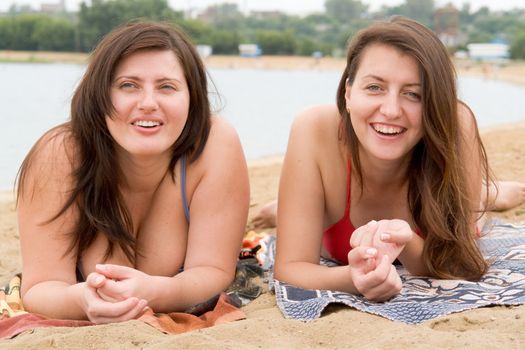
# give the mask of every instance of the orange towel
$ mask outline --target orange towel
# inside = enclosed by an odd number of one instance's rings
[[[214,309],[205,313],[200,316],[196,316],[191,314],[179,312],[175,312],[167,314],[154,314],[150,308],[141,316],[138,319],[150,325],[167,334],[177,334],[189,331],[208,327],[232,321],[240,320],[246,318],[245,313],[228,302],[229,298],[225,292],[221,294]]]
[[[93,322],[78,320],[70,320],[50,319],[41,315],[29,313],[24,311],[19,292],[20,280],[20,276],[15,276],[4,290],[0,290],[0,339],[6,339],[11,338],[27,330],[39,327],[49,327],[53,326],[68,327],[94,326]],[[167,334],[177,334],[189,331],[208,327],[227,322],[244,319],[245,315],[242,311],[229,302],[229,298],[226,293],[222,293],[213,309],[199,316],[180,312],[176,312],[167,314],[155,314],[151,309],[147,309],[138,319],[146,323]]]

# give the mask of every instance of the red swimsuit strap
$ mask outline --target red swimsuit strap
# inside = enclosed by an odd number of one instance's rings
[[[351,191],[351,160],[348,160],[348,167],[347,186],[347,190],[346,203],[345,210],[343,218],[349,218]]]

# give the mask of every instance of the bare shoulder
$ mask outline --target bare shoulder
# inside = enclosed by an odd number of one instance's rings
[[[197,169],[199,169],[204,172],[216,166],[224,167],[231,163],[240,162],[245,163],[242,147],[237,133],[233,126],[226,120],[218,116],[212,116],[210,132],[203,151],[199,158],[194,162],[193,166]]]
[[[223,118],[216,115],[212,115],[211,120],[211,126],[209,138],[214,142],[226,141],[230,139],[238,139],[237,133],[234,127],[227,121]]]
[[[469,106],[465,103],[461,101],[458,101],[457,111],[461,127],[462,126],[471,126],[476,123],[476,119],[474,113]]]
[[[241,148],[239,137],[234,127],[227,121],[223,118],[215,115],[211,117],[211,126],[210,131],[203,154],[204,157],[212,156],[214,158],[221,157],[228,154],[229,151],[238,152]]]
[[[477,136],[477,129],[478,131],[477,125],[476,118],[473,112],[467,104],[461,101],[458,101],[457,114],[458,112],[459,127],[462,133],[465,137],[470,138]]]
[[[300,112],[296,118],[294,122],[294,127],[302,126],[308,129],[316,130],[322,133],[327,131],[331,131],[335,128],[338,128],[340,120],[340,115],[338,110],[335,105],[317,105],[308,108]]]
[[[26,158],[23,165],[21,174],[23,182],[27,181],[40,187],[46,187],[52,183],[56,186],[59,183],[64,184],[66,179],[70,179],[73,170],[78,159],[76,155],[78,148],[70,131],[65,125],[61,125],[52,129],[44,134],[36,143]]]
[[[289,147],[298,142],[302,147],[312,147],[312,149],[323,149],[334,146],[337,143],[340,124],[340,115],[336,105],[317,105],[306,109],[299,113],[292,125],[289,143]]]

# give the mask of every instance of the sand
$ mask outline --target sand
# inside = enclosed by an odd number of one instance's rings
[[[170,348],[187,349],[335,349],[339,348],[370,349],[456,349],[460,348],[479,349],[519,349],[525,347],[525,306],[482,308],[454,314],[416,325],[407,325],[340,306],[333,306],[318,320],[308,323],[284,319],[276,306],[273,295],[266,293],[243,308],[248,319],[175,336],[164,334],[141,322],[133,321],[116,324],[79,328],[44,328],[24,333],[11,340],[0,341],[0,349],[160,349]],[[488,153],[490,163],[498,178],[525,181],[525,111],[524,122],[483,130],[482,137]],[[3,282],[21,269],[13,194],[5,191],[0,196],[0,281]],[[267,201],[276,197],[282,157],[273,157],[250,162],[251,198],[250,218]],[[510,220],[525,221],[525,205],[506,212],[490,214]],[[513,66],[514,73],[509,76],[525,76],[525,69],[522,64],[520,69]],[[470,67],[468,74],[475,74],[475,68]],[[500,79],[504,69],[499,69]]]

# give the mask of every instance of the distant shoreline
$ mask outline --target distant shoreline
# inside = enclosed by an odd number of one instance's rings
[[[345,58],[324,57],[319,59],[305,56],[262,56],[255,58],[249,58],[232,55],[213,55],[203,59],[207,68],[218,69],[269,69],[302,70],[314,69],[319,70],[333,70],[342,71],[346,63]],[[457,60],[455,65],[460,76],[470,76],[509,81],[510,82],[525,85],[525,61],[513,61],[502,67],[466,60]],[[0,62],[33,63],[61,63],[86,64],[90,56],[86,53],[64,52],[30,51],[0,51]]]

